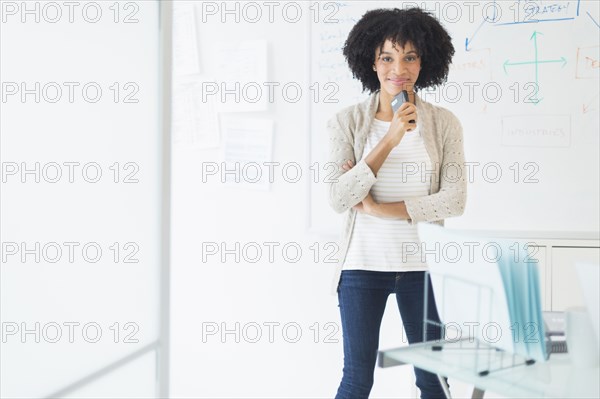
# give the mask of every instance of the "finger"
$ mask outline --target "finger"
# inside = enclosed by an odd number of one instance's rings
[[[416,119],[418,115],[417,114],[415,111],[408,111],[405,113],[401,115],[404,116],[409,117],[409,119]]]
[[[406,117],[410,119],[416,119],[418,116],[419,115],[415,112],[408,112],[406,113],[401,115],[401,117]]]
[[[398,111],[402,111],[410,108],[415,106],[411,103],[409,102],[405,102],[399,107]]]
[[[412,104],[408,104],[405,108],[402,107],[398,110],[402,110],[401,114],[404,115],[414,113],[418,112],[417,111],[416,107]],[[407,104],[406,102],[405,104]]]

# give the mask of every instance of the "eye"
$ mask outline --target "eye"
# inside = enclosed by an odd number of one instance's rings
[[[385,56],[380,59],[383,60],[385,62],[391,62],[392,60],[392,58],[388,56]]]
[[[416,62],[418,57],[413,55],[411,55],[406,57],[405,56],[405,61],[411,63]]]

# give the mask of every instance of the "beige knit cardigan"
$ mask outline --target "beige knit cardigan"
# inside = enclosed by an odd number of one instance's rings
[[[417,122],[432,164],[429,195],[404,200],[410,218],[408,223],[429,222],[444,225],[444,218],[462,215],[466,201],[466,172],[463,145],[462,127],[459,121],[450,111],[426,102],[415,96],[417,112]],[[338,260],[331,293],[337,292],[341,271],[347,252],[355,220],[356,212],[352,207],[364,199],[377,179],[362,157],[367,137],[379,103],[379,90],[363,102],[343,109],[327,122],[327,126],[330,142],[329,160],[339,166],[334,176],[328,181],[329,204],[338,213],[346,212],[339,248]],[[350,171],[344,171],[341,166],[348,159],[356,164]]]

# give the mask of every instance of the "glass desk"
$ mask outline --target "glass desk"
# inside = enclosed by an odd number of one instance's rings
[[[539,362],[528,365],[519,360],[515,365],[513,356],[504,352],[489,348],[477,349],[454,342],[445,342],[428,342],[389,350],[379,351],[378,363],[380,367],[388,367],[406,364],[410,364],[441,376],[450,377],[474,385],[473,398],[482,398],[486,390],[510,397],[530,398],[600,398],[600,368],[577,368],[572,365],[568,354],[552,354],[549,360],[543,363]],[[490,370],[487,374],[482,376],[478,372]],[[434,346],[443,348],[440,350],[433,350]]]

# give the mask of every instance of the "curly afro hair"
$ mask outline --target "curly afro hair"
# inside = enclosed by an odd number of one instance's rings
[[[390,40],[395,44],[400,44],[403,48],[407,42],[411,42],[416,49],[421,59],[421,70],[417,81],[414,86],[415,90],[423,88],[438,86],[446,81],[451,61],[455,51],[448,33],[438,21],[429,13],[419,8],[395,9],[377,9],[366,12],[351,30],[343,48],[343,53],[354,77],[362,81],[363,91],[367,90],[372,93],[380,89],[380,83],[376,74],[372,68],[374,63],[376,50],[382,48],[386,40]]]

